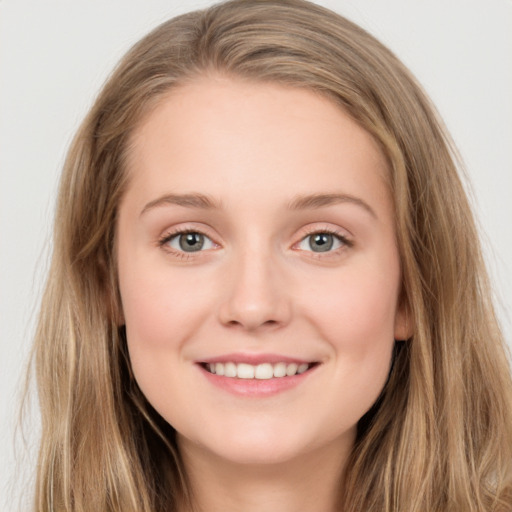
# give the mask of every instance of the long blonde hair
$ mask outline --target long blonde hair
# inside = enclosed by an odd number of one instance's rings
[[[415,330],[411,339],[397,342],[393,369],[380,399],[359,422],[357,439],[341,484],[343,512],[446,512],[507,511],[512,509],[512,385],[503,339],[496,320],[472,214],[458,174],[454,149],[432,106],[412,76],[396,57],[363,29],[328,10],[302,0],[234,0],[172,19],[154,30],[130,50],[109,79],[73,141],[63,170],[55,221],[53,259],[43,299],[34,350],[42,423],[35,505],[37,512],[170,511],[191,500],[172,429],[148,404],[132,377],[122,328],[118,328],[119,300],[114,252],[116,212],[126,184],[124,164],[132,131],[170,89],[211,71],[258,82],[273,82],[313,90],[326,95],[376,138],[389,162],[389,185],[394,202],[403,278],[402,295]]]

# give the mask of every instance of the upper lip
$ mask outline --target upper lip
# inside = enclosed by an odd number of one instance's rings
[[[305,363],[309,364],[316,361],[300,358],[268,353],[253,354],[243,353],[231,353],[199,360],[198,363],[227,363],[225,362],[242,363],[256,365],[265,363],[274,364],[282,362],[287,363],[292,363],[301,364]]]

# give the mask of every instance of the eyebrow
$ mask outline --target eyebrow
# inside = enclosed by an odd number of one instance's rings
[[[369,204],[357,197],[347,194],[333,193],[301,195],[294,198],[288,205],[288,209],[293,210],[298,210],[317,209],[328,206],[345,203],[354,204],[362,208],[373,217],[377,218],[376,214]],[[155,208],[168,205],[175,205],[190,208],[209,210],[222,208],[220,203],[210,196],[198,193],[189,193],[187,194],[166,194],[146,204],[141,212],[141,216],[147,212]]]
[[[342,203],[348,203],[356,205],[362,208],[373,217],[378,218],[375,212],[368,203],[357,197],[348,194],[334,193],[328,194],[318,194],[302,195],[293,199],[289,205],[289,209],[293,210],[316,209]]]
[[[220,209],[220,204],[211,197],[200,193],[190,193],[188,194],[166,194],[146,204],[141,212],[141,216],[147,212],[157,207],[168,205],[175,205],[189,208],[208,209]]]

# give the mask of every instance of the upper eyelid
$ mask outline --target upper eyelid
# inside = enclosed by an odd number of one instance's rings
[[[216,243],[215,240],[216,237],[212,236],[209,229],[193,226],[183,226],[185,227],[169,228],[165,229],[162,233],[158,238],[160,240],[167,238],[171,238],[182,234],[191,233],[198,233],[209,238]]]
[[[342,234],[339,230],[331,228],[322,228],[320,229],[314,228],[312,229],[307,231],[303,234],[301,235],[302,237],[303,238],[314,234],[325,233],[347,238],[344,234]]]
[[[338,227],[333,227],[325,225],[318,228],[316,227],[307,226],[305,231],[301,235],[300,241],[306,237],[315,234],[322,233],[326,233],[331,234],[340,238],[348,242],[351,242],[353,238],[353,235],[345,229]]]
[[[213,239],[208,235],[200,231],[196,230],[183,230],[185,231],[170,232],[166,234],[159,238],[158,243],[159,246],[162,247],[168,244],[174,239],[179,236],[190,233],[196,233],[200,234],[206,238],[208,238],[213,245],[218,247],[220,245]],[[172,251],[180,252],[181,253],[182,251],[173,247]],[[198,252],[204,252],[204,250],[199,250]],[[168,250],[171,250],[170,246]],[[183,251],[185,253],[187,251]],[[193,252],[189,253],[192,254]],[[211,249],[206,250],[212,250]]]

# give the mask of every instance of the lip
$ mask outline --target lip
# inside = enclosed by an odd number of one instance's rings
[[[300,364],[318,362],[311,360],[303,359],[281,355],[268,353],[257,354],[253,353],[252,354],[246,353],[231,353],[209,358],[198,360],[197,363],[224,363],[226,362],[243,363],[254,365],[263,364],[263,363],[276,364],[280,362]]]
[[[298,387],[308,380],[316,371],[320,364],[316,361],[312,361],[279,355],[273,354],[228,354],[220,356],[206,359],[197,362],[196,365],[202,374],[209,383],[218,388],[233,395],[240,397],[253,398],[262,398],[271,397]],[[205,368],[207,363],[222,363],[224,362],[244,363],[255,365],[266,363],[275,364],[280,362],[301,364],[304,363],[314,363],[308,370],[303,373],[292,376],[266,379],[244,379],[233,377],[226,377],[211,373]]]

